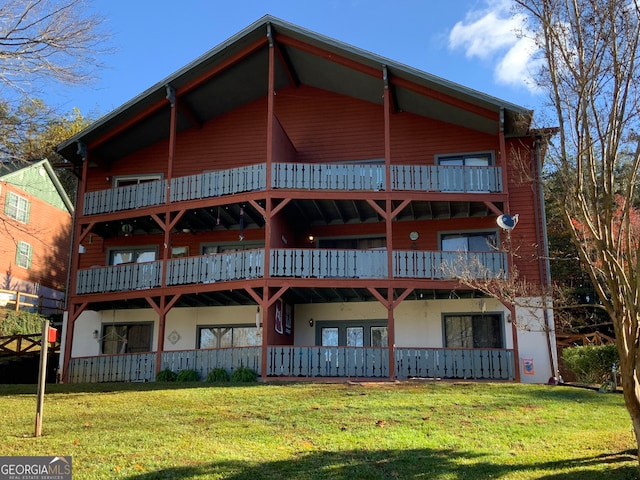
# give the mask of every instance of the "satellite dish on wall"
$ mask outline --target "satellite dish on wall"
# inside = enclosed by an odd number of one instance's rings
[[[518,222],[519,214],[514,214],[513,216],[508,214],[503,214],[497,217],[496,221],[499,227],[505,230],[510,231],[516,226]]]

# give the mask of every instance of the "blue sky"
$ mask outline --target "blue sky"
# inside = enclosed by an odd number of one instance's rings
[[[530,44],[518,39],[514,33],[518,19],[511,17],[509,0],[397,0],[393,2],[378,0],[180,0],[93,0],[90,4],[93,11],[105,18],[105,27],[113,34],[107,45],[115,52],[98,58],[105,67],[96,72],[98,79],[89,86],[55,87],[50,89],[46,100],[66,111],[78,106],[83,114],[95,118],[113,110],[265,15],[269,14],[307,29],[524,107],[537,110],[543,99],[526,85],[526,75]]]

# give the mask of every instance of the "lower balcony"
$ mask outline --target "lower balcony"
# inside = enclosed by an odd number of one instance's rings
[[[266,376],[270,378],[297,378],[301,379],[326,378],[393,378],[389,369],[389,349],[377,347],[274,346],[268,346],[267,351]],[[512,349],[419,348],[395,347],[392,352],[395,364],[394,377],[399,379],[420,378],[503,380],[515,380],[514,353]],[[72,358],[68,366],[70,383],[122,382],[147,382],[155,380],[157,354],[153,352]],[[236,347],[228,348],[161,352],[161,369],[168,368],[175,372],[187,369],[197,370],[202,381],[213,368],[223,368],[229,373],[240,367],[249,367],[262,376],[262,347]]]
[[[501,252],[479,252],[407,251],[393,251],[391,273],[389,273],[387,250],[283,249],[271,249],[270,254],[270,277],[304,278],[380,279],[397,278],[408,278],[441,280],[455,278],[461,275],[474,278],[503,278],[507,271],[507,255]],[[265,249],[256,249],[245,251],[171,259],[167,261],[166,282],[168,286],[211,283],[264,277]],[[149,262],[100,267],[78,270],[76,281],[76,295],[148,289],[160,287],[162,282],[163,261]]]

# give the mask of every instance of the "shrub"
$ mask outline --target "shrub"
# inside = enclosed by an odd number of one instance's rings
[[[253,370],[246,367],[240,367],[232,372],[231,377],[231,382],[253,382],[257,381],[257,373]]]
[[[42,331],[42,323],[46,317],[39,314],[23,311],[18,312],[0,309],[0,336],[8,335],[29,334],[40,334]]]
[[[608,344],[599,346],[591,345],[572,347],[564,349],[562,355],[566,366],[575,373],[578,381],[590,384],[600,384],[608,380],[611,374],[612,364],[619,365],[619,359],[617,349],[615,344]]]
[[[199,381],[200,375],[199,377],[199,373],[195,370],[190,369],[186,369],[179,372],[176,379],[177,382],[195,382]]]
[[[177,378],[177,374],[168,368],[165,368],[165,369],[159,372],[156,376],[156,382],[175,382]]]
[[[215,368],[208,373],[206,381],[211,383],[216,382],[225,382],[229,381],[229,376],[227,372],[224,368]]]

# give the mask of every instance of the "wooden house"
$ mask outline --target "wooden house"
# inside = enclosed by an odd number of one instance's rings
[[[20,311],[28,311],[49,314],[63,312],[69,259],[73,206],[58,179],[49,161],[45,160],[27,163],[5,163],[0,165],[0,214],[2,226],[0,237],[0,267],[1,271],[0,298],[0,307]]]
[[[262,378],[459,378],[546,382],[555,372],[553,321],[545,296],[534,296],[514,305],[485,295],[462,277],[484,283],[517,275],[542,292],[548,283],[544,215],[539,178],[541,137],[530,129],[531,111],[276,19],[266,16],[61,144],[57,151],[76,166],[81,181],[75,220],[63,377],[68,381],[152,381],[160,370],[196,369],[203,379],[214,368],[250,367]],[[518,220],[516,229],[501,229],[496,220]]]

